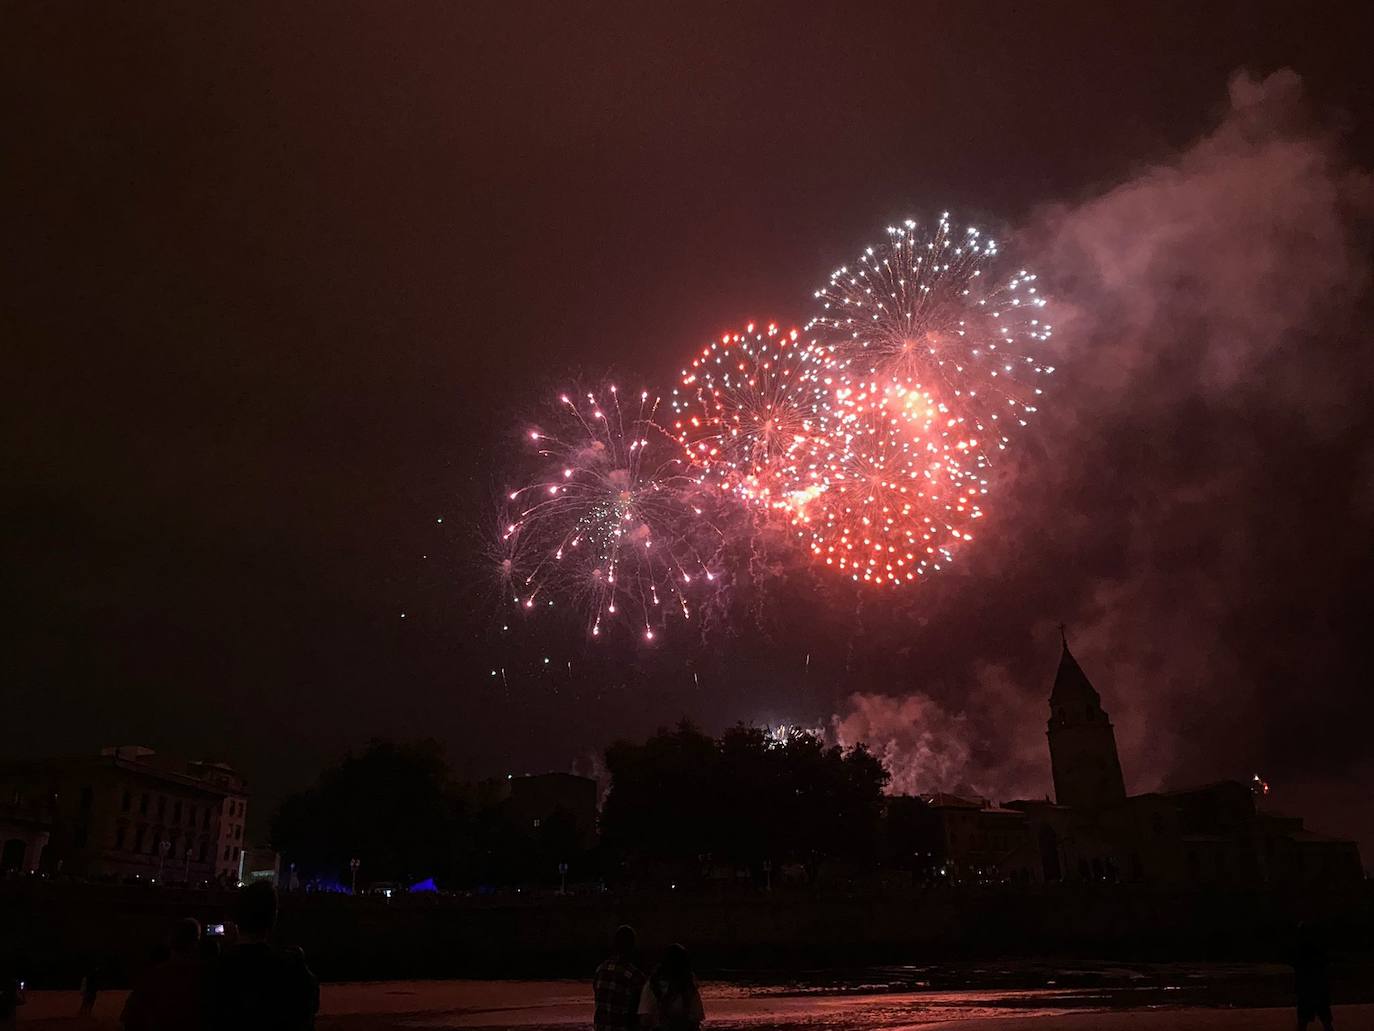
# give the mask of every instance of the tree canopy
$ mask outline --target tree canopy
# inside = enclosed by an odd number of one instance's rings
[[[708,854],[717,860],[742,864],[799,862],[811,864],[827,858],[872,859],[876,848],[886,770],[862,745],[847,750],[825,744],[813,734],[799,733],[777,740],[758,727],[739,725],[713,739],[685,721],[672,730],[661,730],[642,745],[619,741],[605,752],[612,783],[600,821],[604,844],[628,857],[655,860],[694,860]]]
[[[375,739],[362,753],[346,755],[338,764],[324,771],[314,786],[287,798],[273,815],[271,841],[308,883],[348,885],[351,859],[359,859],[359,885],[384,881],[407,885],[432,878],[444,888],[557,883],[561,863],[568,863],[576,877],[590,874],[586,841],[572,814],[554,805],[531,825],[513,815],[505,779],[462,785],[452,777],[442,745],[430,739],[407,744]]]
[[[273,844],[306,876],[331,876],[346,880],[350,859],[358,858],[367,881],[389,880],[408,883],[430,877],[451,878],[458,872],[464,811],[461,795],[451,778],[442,745],[431,740],[403,744],[375,739],[361,754],[347,754],[339,764],[325,771],[313,787],[287,798],[274,815],[271,831]]]
[[[433,741],[402,743],[378,740],[323,772],[315,785],[286,799],[272,818],[272,842],[304,879],[348,883],[350,859],[360,861],[360,884],[388,880],[408,884],[434,877],[444,887],[557,883],[559,865],[568,863],[575,878],[613,871],[607,862],[699,864],[705,861],[757,868],[764,863],[815,865],[830,858],[869,863],[875,858],[887,771],[863,746],[842,750],[804,732],[776,740],[760,728],[738,725],[714,739],[685,721],[640,743],[618,742],[605,751],[611,784],[600,818],[601,847],[591,851],[572,814],[554,807],[534,820],[512,813],[504,780],[464,786],[453,780],[441,745]]]

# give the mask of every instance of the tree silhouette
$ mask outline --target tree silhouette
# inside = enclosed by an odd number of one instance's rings
[[[672,730],[661,730],[642,745],[619,741],[606,750],[606,761],[612,779],[601,821],[604,846],[632,862],[674,864],[679,870],[706,856],[739,866],[801,862],[814,869],[823,859],[873,860],[876,854],[883,788],[889,776],[879,761],[860,745],[847,751],[804,733],[774,741],[760,728],[738,725],[716,740],[684,721]]]
[[[323,877],[346,881],[349,861],[357,857],[364,880],[410,883],[431,877],[452,879],[459,869],[462,847],[467,837],[461,796],[452,781],[441,744],[428,740],[405,745],[376,739],[360,755],[347,754],[338,765],[324,772],[314,787],[287,798],[274,815],[271,830],[272,843],[308,878]]]

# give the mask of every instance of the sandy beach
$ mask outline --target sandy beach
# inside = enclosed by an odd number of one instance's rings
[[[1136,1009],[1094,1008],[1091,999],[1069,991],[790,994],[769,989],[707,982],[703,987],[709,1026],[764,1031],[803,1029],[810,1031],[886,1031],[954,1025],[974,1031],[1166,1031],[1276,1031],[1293,1027],[1293,1012],[1287,1008],[1213,1008],[1154,1005]],[[517,981],[373,982],[324,985],[317,1028],[321,1031],[417,1031],[421,1029],[557,1029],[590,1026],[589,985],[571,981]],[[21,1028],[116,1028],[125,992],[103,992],[92,1019],[76,1017],[79,1001],[76,992],[32,992],[20,1015]],[[1374,1028],[1374,1004],[1337,1007],[1337,1025],[1344,1030]]]

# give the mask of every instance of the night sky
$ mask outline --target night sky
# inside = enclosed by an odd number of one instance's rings
[[[738,721],[821,725],[841,740],[869,739],[906,788],[1036,797],[1050,789],[1043,728],[1061,623],[1115,721],[1130,790],[1265,775],[1273,803],[1324,831],[1358,835],[1374,859],[1374,673],[1368,619],[1374,563],[1374,360],[1369,344],[1374,81],[1360,5],[1325,5],[1306,17],[1287,5],[837,5],[810,15],[799,5],[141,5],[8,5],[3,36],[4,355],[0,753],[80,753],[118,742],[231,761],[255,786],[257,830],[274,800],[373,735],[440,737],[462,775],[585,768],[607,741],[689,716],[711,731]],[[565,385],[602,381],[666,391],[686,356],[710,337],[752,319],[804,324],[814,289],[894,220],[948,210],[983,226],[1039,273],[1055,304],[1054,379],[1042,413],[998,466],[981,539],[939,578],[907,592],[857,591],[787,567],[704,635],[592,644],[552,618],[512,626],[491,589],[481,545],[530,420]]]

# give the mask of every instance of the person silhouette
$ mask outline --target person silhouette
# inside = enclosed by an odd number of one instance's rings
[[[0,1029],[7,1030],[16,1027],[18,1007],[25,1003],[25,984],[20,975],[20,965],[17,960],[0,954]]]
[[[614,933],[612,940],[612,955],[597,967],[593,982],[595,1031],[623,1031],[637,1027],[639,1002],[645,979],[643,974],[633,961],[638,936],[630,925],[621,925]]]
[[[690,957],[684,946],[675,943],[669,946],[642,994],[639,1010],[642,1026],[660,1031],[698,1031],[705,1018],[704,1006],[691,968]]]
[[[78,1014],[83,1017],[88,1017],[92,1014],[99,992],[103,985],[104,975],[104,964],[102,958],[98,956],[92,956],[86,965],[86,972],[82,979],[80,989],[81,1000]]]
[[[1313,1019],[1319,1020],[1324,1031],[1334,1031],[1330,999],[1327,949],[1324,937],[1316,927],[1307,923],[1299,923],[1293,959],[1297,1010],[1297,1028],[1302,1031],[1307,1028]]]
[[[177,921],[172,931],[168,958],[150,967],[135,983],[126,1001],[120,1018],[125,1031],[171,1031],[201,1027],[205,1016],[205,965],[200,956],[200,925],[192,917]]]
[[[275,946],[268,942],[277,920],[278,898],[272,883],[259,881],[240,890],[237,909],[237,942],[225,948],[216,964],[212,997],[213,1027],[225,1031],[243,1031],[246,1027],[268,1031],[303,1031],[312,1027],[319,1007],[319,986],[300,949]]]

